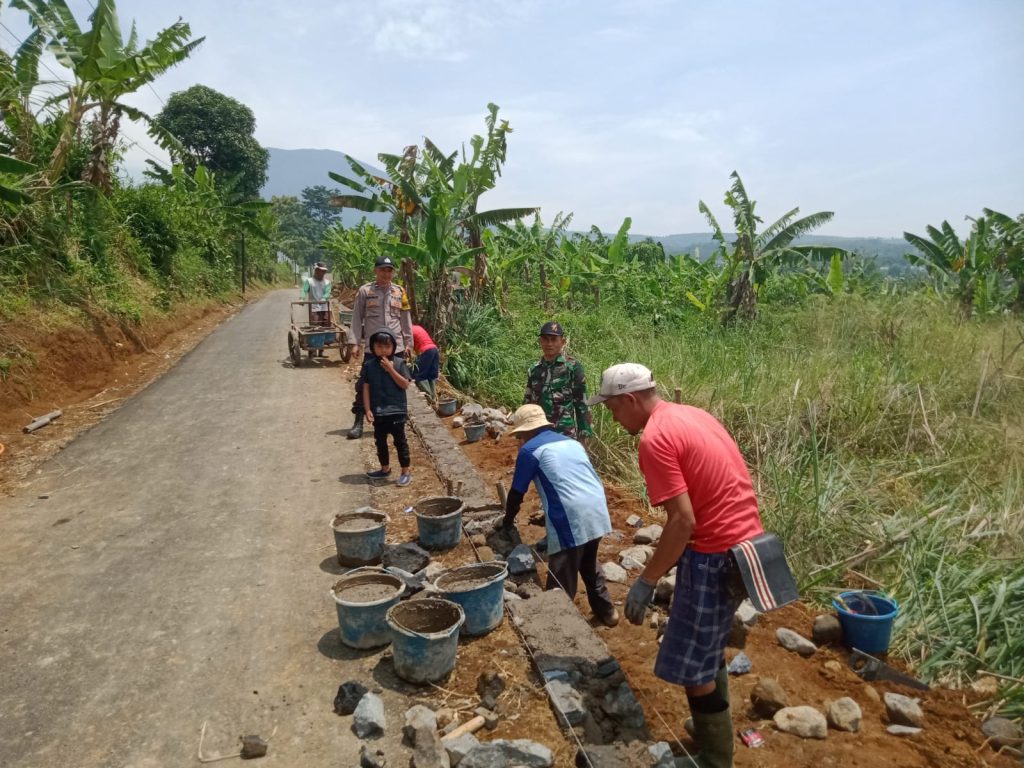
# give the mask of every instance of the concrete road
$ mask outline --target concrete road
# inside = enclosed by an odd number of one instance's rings
[[[274,735],[262,766],[357,766],[358,741],[330,706],[338,686],[371,658],[343,650],[336,641],[336,616],[329,595],[333,541],[328,522],[333,513],[368,503],[357,442],[344,440],[350,391],[343,387],[336,352],[329,352],[331,364],[293,369],[285,364],[288,303],[294,292],[278,291],[242,311],[206,339],[170,371],[60,453],[17,498],[0,499],[0,766],[194,766],[201,725],[208,721],[205,755],[236,751],[241,734]]]

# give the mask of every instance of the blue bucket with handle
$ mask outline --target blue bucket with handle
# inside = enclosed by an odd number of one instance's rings
[[[451,673],[455,666],[460,628],[465,620],[464,610],[458,604],[439,598],[424,598],[398,603],[387,612],[386,620],[391,632],[392,646],[392,657],[396,674],[405,681],[420,684],[439,681]]]
[[[507,574],[507,564],[498,562],[485,562],[454,568],[439,575],[434,582],[434,587],[440,592],[442,597],[458,604],[463,608],[466,617],[461,629],[462,635],[473,636],[486,634],[500,625],[504,614],[503,608],[504,586]]]
[[[387,645],[392,639],[386,620],[387,612],[398,603],[405,589],[405,585],[401,578],[376,567],[353,569],[339,579],[331,591],[337,610],[340,638],[343,644],[356,649],[367,649]]]
[[[444,550],[456,547],[461,539],[463,502],[459,497],[443,496],[445,497],[426,497],[415,502],[413,508],[417,522],[419,544],[424,548],[430,550]]]
[[[867,653],[886,653],[889,649],[894,620],[900,611],[897,601],[881,592],[871,591],[850,591],[841,593],[833,602],[843,632],[844,644]]]

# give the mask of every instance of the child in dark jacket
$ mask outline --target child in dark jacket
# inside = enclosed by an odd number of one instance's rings
[[[397,341],[389,330],[381,329],[370,337],[370,348],[373,354],[365,360],[361,376],[364,381],[362,395],[366,418],[373,426],[380,469],[366,474],[372,479],[385,479],[391,472],[387,437],[392,436],[401,469],[396,485],[405,486],[411,482],[409,447],[405,432],[405,423],[407,419],[407,403],[406,390],[410,384],[409,370],[402,358],[395,355]]]

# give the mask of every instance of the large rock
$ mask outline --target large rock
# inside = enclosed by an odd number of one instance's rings
[[[852,698],[844,697],[828,702],[826,706],[826,716],[829,724],[836,729],[851,732],[858,732],[861,724],[862,714],[860,706]]]
[[[383,735],[386,725],[384,708],[382,700],[376,694],[367,692],[360,700],[354,712],[352,727],[353,732],[360,738],[375,738]]]
[[[743,675],[749,673],[752,668],[752,661],[745,653],[741,651],[729,663],[727,669],[729,674],[734,675]]]
[[[819,645],[829,644],[841,642],[843,637],[842,628],[837,617],[832,614],[821,614],[815,618],[812,631],[812,636],[813,642]]]
[[[886,731],[891,735],[903,737],[911,737],[919,734],[922,730],[922,728],[896,724],[887,726]]]
[[[670,603],[673,596],[676,584],[676,576],[673,572],[660,578],[656,584],[655,591],[655,599],[661,602]]]
[[[739,621],[749,627],[754,625],[761,614],[753,605],[749,598],[745,598],[738,607],[735,615]]]
[[[442,744],[447,752],[451,766],[455,767],[461,764],[461,760],[471,751],[478,746],[480,743],[476,736],[470,733],[465,733],[452,739],[442,739]]]
[[[982,723],[982,730],[993,749],[998,750],[1005,746],[1019,746],[1022,735],[1021,727],[1011,720],[1003,717],[991,717]]]
[[[618,564],[612,562],[608,562],[601,565],[604,575],[605,581],[615,583],[624,583],[628,580],[628,575],[626,570]]]
[[[459,768],[508,768],[512,766],[522,766],[522,768],[550,768],[553,764],[553,756],[550,749],[539,743],[523,739],[514,740],[496,740],[480,744],[463,757],[459,764]]]
[[[387,762],[384,751],[377,749],[375,750],[366,744],[362,744],[360,750],[360,768],[387,768]]]
[[[393,567],[414,574],[426,567],[430,561],[430,554],[414,542],[407,542],[403,543],[385,546],[382,560],[385,567]]]
[[[522,575],[536,571],[536,563],[530,547],[524,544],[520,544],[514,548],[508,556],[507,561],[510,575],[515,576]]]
[[[785,691],[777,681],[771,678],[761,678],[755,686],[750,695],[752,704],[755,710],[761,717],[772,718],[775,713],[789,705],[788,697]]]
[[[556,711],[561,713],[569,724],[574,726],[582,723],[587,713],[585,708],[582,694],[573,686],[569,674],[563,671],[553,671],[545,674],[546,682],[545,686]]]
[[[414,746],[417,729],[426,728],[436,732],[438,726],[436,716],[433,710],[426,706],[421,704],[414,705],[405,712],[403,728],[403,738],[406,743]]]
[[[777,728],[782,731],[793,734],[806,739],[825,739],[827,735],[827,722],[825,716],[813,707],[808,706],[785,707],[776,712],[773,719]]]
[[[808,657],[812,655],[816,652],[817,648],[814,643],[792,630],[784,627],[776,630],[776,636],[780,645],[787,650],[797,653],[804,657]]]
[[[619,552],[620,564],[624,559],[629,558],[645,565],[653,555],[654,549],[647,545],[636,545],[636,546],[625,548]]]
[[[883,698],[890,723],[894,724],[920,728],[924,727],[924,715],[918,700],[904,695],[891,692],[885,692]]]
[[[493,671],[487,671],[479,674],[476,687],[477,692],[480,697],[481,705],[490,710],[495,710],[498,697],[503,693],[506,687],[506,680],[500,673]]]
[[[339,687],[334,703],[334,711],[340,715],[349,715],[354,712],[361,698],[367,693],[368,689],[357,681],[352,680],[344,683]]]
[[[653,524],[639,529],[634,535],[633,540],[635,544],[655,544],[659,541],[663,531],[662,525]]]
[[[386,568],[387,571],[400,578],[405,585],[405,592],[403,597],[407,597],[420,592],[426,587],[426,582],[424,576],[411,573],[395,566]]]
[[[644,713],[628,683],[623,683],[616,688],[609,690],[604,697],[603,709],[606,714],[627,728],[641,728],[644,724]]]
[[[626,519],[626,525],[633,527],[639,527],[643,525],[643,519],[639,515],[633,514]]]
[[[647,750],[653,761],[651,768],[675,768],[676,762],[669,743],[662,741],[650,746]]]
[[[435,729],[427,727],[420,727],[415,730],[414,740],[415,744],[410,764],[411,768],[451,768],[450,758]]]

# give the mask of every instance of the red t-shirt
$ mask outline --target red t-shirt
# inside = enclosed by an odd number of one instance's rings
[[[421,326],[413,324],[412,331],[414,343],[414,349],[418,355],[428,349],[437,348],[435,344],[427,331]]]
[[[639,444],[639,464],[646,481],[650,503],[657,506],[684,492],[688,493],[694,510],[695,526],[689,545],[696,551],[706,553],[722,552],[739,543],[763,532],[751,479],[743,458],[736,443],[726,430],[713,416],[702,409],[663,401],[655,407],[644,429]]]

